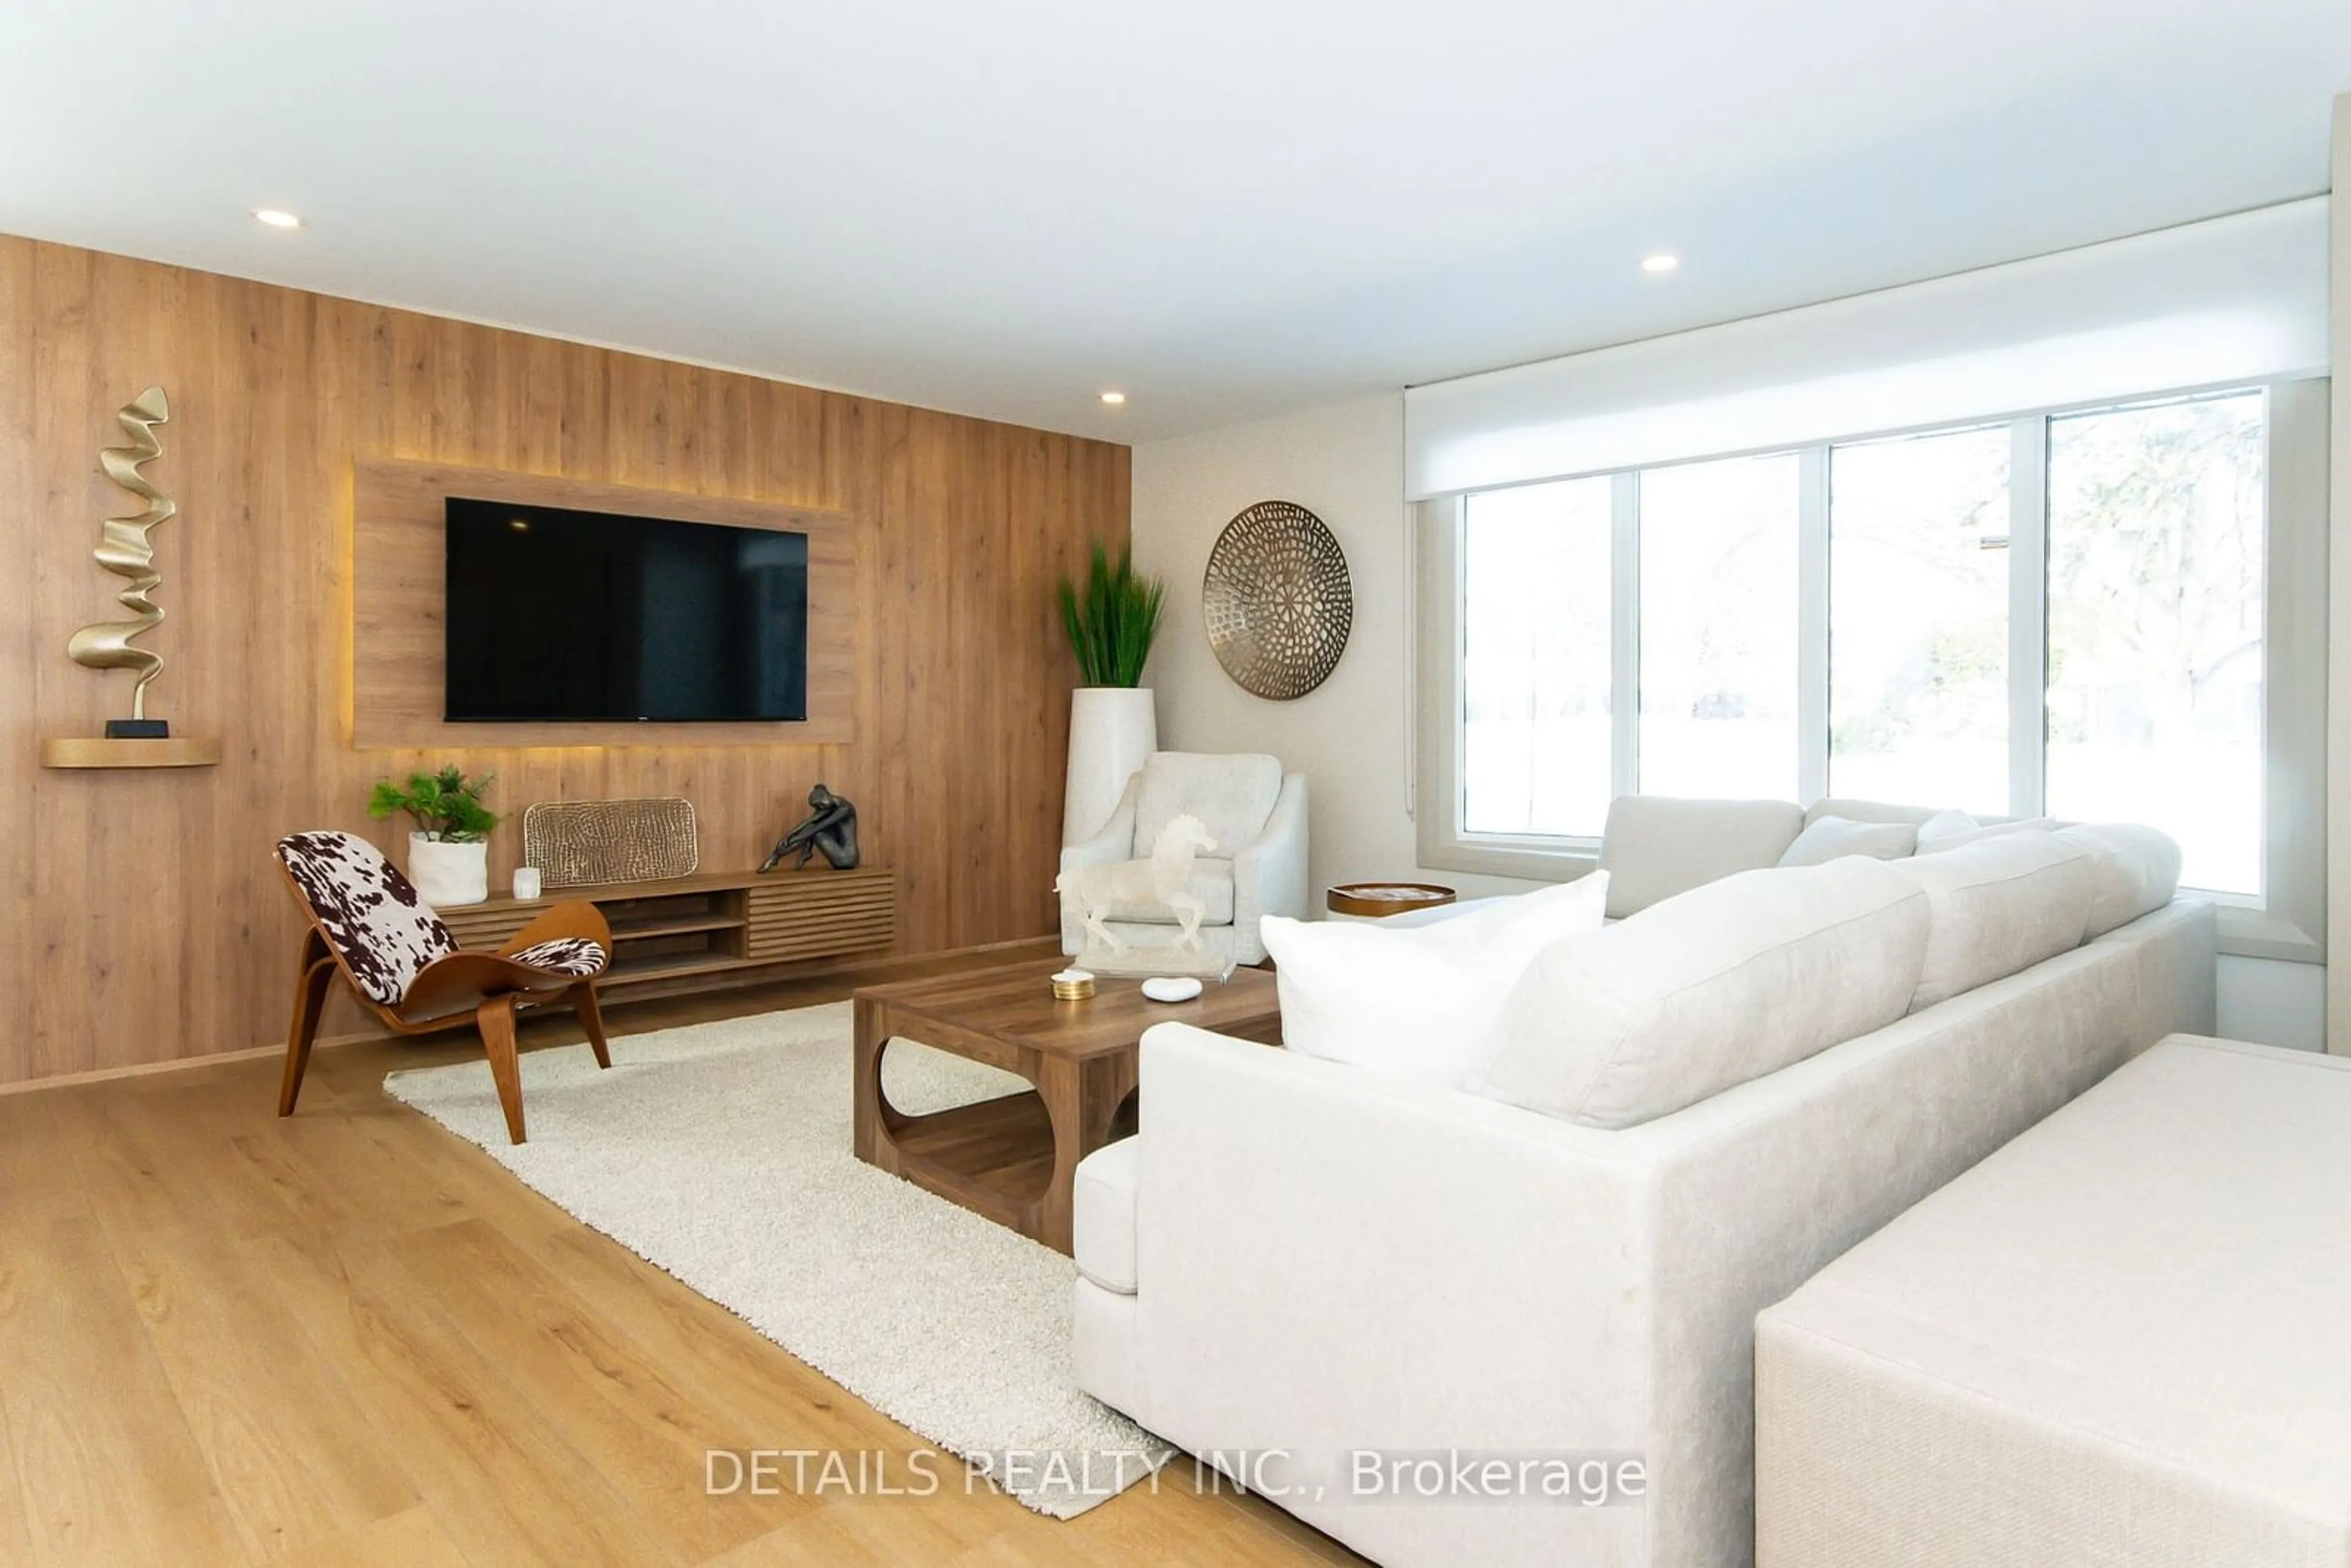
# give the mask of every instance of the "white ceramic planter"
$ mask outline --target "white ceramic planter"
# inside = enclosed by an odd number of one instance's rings
[[[1064,845],[1092,838],[1108,821],[1131,779],[1156,747],[1155,701],[1151,688],[1081,687],[1072,693],[1063,837]]]
[[[486,841],[446,842],[432,839],[421,832],[410,833],[407,875],[425,902],[436,908],[481,903],[488,894]]]

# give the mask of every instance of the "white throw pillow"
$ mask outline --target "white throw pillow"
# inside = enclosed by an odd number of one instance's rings
[[[1805,820],[1808,824],[1824,817],[1837,817],[1865,823],[1899,823],[1915,827],[1938,815],[1938,810],[1855,798],[1824,797],[1807,807]]]
[[[1965,846],[1887,863],[1886,869],[1924,890],[1930,901],[1933,926],[1911,1010],[1915,1012],[2008,976],[2081,945],[2099,883],[2096,855],[2080,843],[2043,831],[2020,831],[1984,838]]]
[[[1970,814],[1958,810],[1940,811],[1918,824],[1916,835],[1916,852],[1926,853],[1959,841],[1976,831],[1981,826]]]
[[[1983,824],[1965,812],[1952,810],[1939,813],[1917,826],[1915,852],[1921,855],[1940,852],[1996,837],[2024,831],[2046,832],[2054,825],[2050,819],[2043,818]]]
[[[1817,865],[1851,855],[1883,860],[1905,859],[1914,853],[1918,829],[1913,824],[1865,822],[1834,816],[1823,816],[1807,825],[1779,860],[1780,867]]]
[[[1772,867],[1802,831],[1803,810],[1789,801],[1688,799],[1632,795],[1620,797],[1610,804],[1598,863],[1613,876],[1607,915],[1621,919],[1672,896],[1739,872]]]
[[[1470,1092],[1594,1127],[1624,1128],[1669,1113],[1901,1019],[1915,989],[1928,941],[1929,903],[1893,863],[1852,856],[1820,866],[1749,871],[1683,894],[1601,932],[1560,941],[1537,957],[1510,1001],[1500,1046],[1466,1084]]]
[[[1511,902],[1520,895],[1508,894],[1437,904],[1382,917],[1379,922],[1383,929],[1394,931],[1410,929],[1443,924]]]
[[[1285,1046],[1303,1054],[1454,1086],[1492,1050],[1510,992],[1538,952],[1564,937],[1602,928],[1609,873],[1596,872],[1573,882],[1509,899],[1432,925],[1392,929],[1386,922],[1305,922],[1276,915],[1260,920],[1261,939],[1275,963]]]
[[[2091,850],[2095,859],[2095,887],[2085,930],[2085,937],[2095,938],[2168,904],[2177,894],[2182,862],[2181,849],[2173,839],[2153,828],[2133,824],[2080,824],[2059,831],[2053,837]]]

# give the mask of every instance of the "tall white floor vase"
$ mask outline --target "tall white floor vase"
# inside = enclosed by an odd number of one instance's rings
[[[1108,821],[1130,779],[1156,747],[1155,700],[1151,688],[1081,687],[1072,693],[1063,837],[1064,845],[1092,838]]]

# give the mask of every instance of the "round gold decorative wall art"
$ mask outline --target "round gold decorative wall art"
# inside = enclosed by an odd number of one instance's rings
[[[1244,689],[1266,698],[1289,701],[1311,692],[1328,677],[1343,653],[1352,628],[1352,588],[1343,552],[1326,524],[1305,507],[1285,500],[1256,502],[1231,519],[1212,549],[1204,578],[1202,605],[1208,642],[1223,669]]]

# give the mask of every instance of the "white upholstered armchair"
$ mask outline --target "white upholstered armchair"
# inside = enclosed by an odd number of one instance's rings
[[[1256,964],[1267,956],[1259,934],[1259,918],[1269,914],[1303,918],[1308,914],[1306,779],[1301,773],[1284,774],[1279,759],[1266,755],[1215,755],[1156,751],[1133,777],[1109,821],[1092,839],[1063,848],[1061,872],[1148,857],[1164,826],[1178,815],[1189,814],[1204,823],[1216,846],[1195,860],[1190,890],[1207,907],[1200,936],[1208,952],[1237,964]],[[1161,946],[1174,941],[1176,916],[1164,908],[1146,904],[1114,908],[1106,924],[1121,939],[1138,946]],[[1061,931],[1065,953],[1075,955],[1083,947],[1083,911],[1063,899]]]

